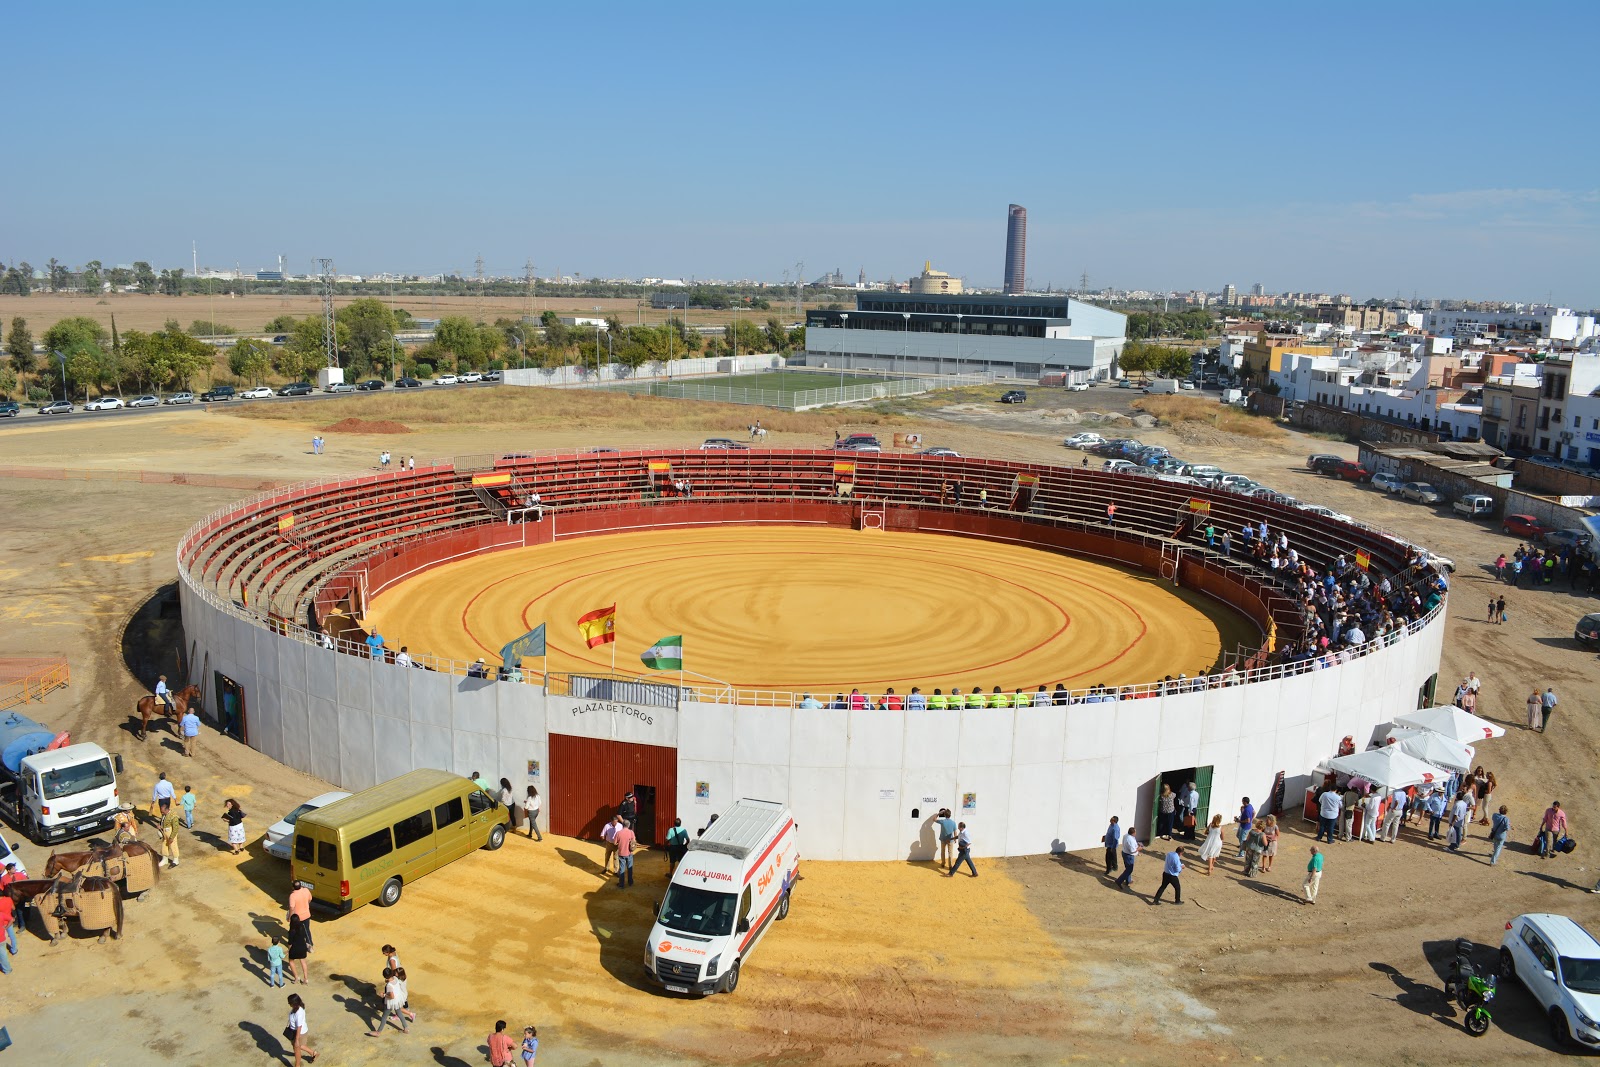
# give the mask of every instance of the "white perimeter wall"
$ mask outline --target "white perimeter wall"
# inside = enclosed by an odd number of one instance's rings
[[[1278,771],[1286,772],[1291,810],[1308,773],[1348,735],[1363,749],[1381,725],[1416,707],[1418,691],[1438,669],[1444,623],[1442,612],[1424,631],[1349,664],[1274,681],[1150,699],[1063,707],[909,712],[800,710],[685,703],[677,713],[678,814],[694,828],[739,796],[788,801],[800,825],[803,855],[819,859],[878,860],[928,857],[934,849],[930,815],[944,805],[969,824],[979,857],[1094,848],[1111,814],[1147,826],[1150,784],[1162,771],[1212,765],[1211,811],[1230,819],[1242,794],[1264,801]],[[339,654],[285,638],[213,606],[180,581],[185,631],[197,666],[221,671],[245,687],[251,746],[284,763],[352,790],[425,766],[510,779],[518,788],[547,781],[526,776],[529,759],[548,767],[548,731],[587,733],[585,728],[547,721],[547,701],[540,687],[461,678]],[[215,680],[206,675],[206,710],[216,714]],[[699,782],[707,783],[709,797],[696,799]]]

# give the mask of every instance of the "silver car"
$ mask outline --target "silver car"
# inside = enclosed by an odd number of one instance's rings
[[[1402,497],[1410,501],[1431,504],[1437,503],[1442,500],[1442,496],[1433,486],[1425,482],[1407,482],[1401,488],[1400,493]]]
[[[264,849],[270,855],[286,860],[291,859],[294,827],[299,817],[352,795],[348,792],[335,790],[314,797],[298,806],[267,830],[264,841]]]

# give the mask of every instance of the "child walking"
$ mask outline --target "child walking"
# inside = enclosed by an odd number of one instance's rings
[[[525,1065],[533,1065],[536,1059],[538,1048],[537,1029],[532,1026],[526,1026],[524,1030],[524,1035],[521,1048],[521,1056]]]
[[[276,988],[284,986],[283,966],[286,955],[286,951],[279,938],[272,936],[267,951],[269,967],[268,983]]]
[[[183,794],[180,800],[185,828],[192,829],[194,824],[194,815],[197,799],[190,786],[185,784]]]

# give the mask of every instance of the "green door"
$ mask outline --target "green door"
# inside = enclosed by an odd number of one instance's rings
[[[1199,796],[1196,818],[1197,833],[1203,833],[1210,820],[1209,804],[1210,806],[1213,769],[1211,765],[1196,768],[1194,780],[1196,790]]]

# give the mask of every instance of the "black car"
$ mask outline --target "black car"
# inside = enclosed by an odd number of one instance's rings
[[[1004,393],[999,400],[1000,403],[1015,404],[1025,403],[1027,399],[1026,392],[1022,390],[1011,390]]]
[[[1589,647],[1600,647],[1600,613],[1591,613],[1581,618],[1576,624],[1573,638],[1581,645]]]
[[[303,396],[310,395],[314,390],[311,384],[304,382],[297,382],[282,386],[278,391],[277,395],[281,397],[288,396]]]
[[[200,395],[199,399],[203,402],[209,402],[230,401],[234,399],[235,389],[231,385],[216,386]]]
[[[358,384],[356,388],[360,391],[377,391],[385,388],[386,384],[383,380],[373,379],[364,381]]]
[[[1344,461],[1342,457],[1330,454],[1313,454],[1307,457],[1306,465],[1308,469],[1320,473],[1330,473]]]
[[[397,389],[416,388],[421,386],[422,382],[417,379],[409,377],[403,377],[396,380],[393,387]]]
[[[19,403],[14,401],[0,401],[0,417],[18,417],[21,409]]]

